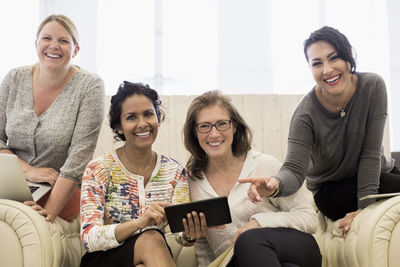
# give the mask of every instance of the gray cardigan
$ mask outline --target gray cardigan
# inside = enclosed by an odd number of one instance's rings
[[[32,65],[13,69],[5,77],[0,88],[0,149],[9,149],[20,158],[35,167],[50,167],[60,172],[60,176],[76,181],[80,183],[86,165],[92,157],[97,141],[104,115],[104,85],[102,79],[95,74],[80,69],[74,76],[48,109],[37,118],[33,108],[32,75]]]
[[[318,100],[315,93],[315,88],[303,98],[296,109],[292,118],[289,132],[287,157],[281,169],[275,177],[281,181],[281,196],[289,195],[298,189],[306,178],[308,187],[315,195],[322,183],[329,181],[336,181],[348,177],[358,177],[358,198],[371,194],[377,194],[379,186],[379,180],[381,169],[388,170],[393,167],[393,161],[385,159],[382,150],[382,142],[385,123],[387,116],[387,100],[386,89],[383,79],[378,75],[371,73],[357,73],[358,81],[356,92],[345,108],[346,115],[342,119],[338,112],[330,112],[323,107]],[[359,208],[363,208],[375,200],[365,200],[358,203]]]

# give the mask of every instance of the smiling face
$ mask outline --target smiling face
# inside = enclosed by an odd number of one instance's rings
[[[233,138],[236,128],[231,122],[231,126],[229,129],[222,131],[217,130],[215,126],[207,133],[201,133],[196,128],[196,133],[200,146],[205,152],[209,159],[217,158],[221,157],[232,156],[232,146]],[[196,126],[200,123],[206,123],[215,124],[222,121],[226,121],[231,119],[228,111],[217,104],[215,105],[203,108],[198,112],[196,119]]]
[[[340,95],[344,93],[346,88],[350,88],[351,82],[350,64],[339,57],[337,52],[333,46],[329,42],[323,41],[318,41],[309,46],[307,53],[312,74],[315,81],[320,88],[325,94]]]
[[[121,134],[125,135],[126,144],[129,148],[142,150],[151,148],[157,136],[159,124],[154,107],[150,99],[143,95],[138,95],[136,94],[129,97],[122,103],[120,121],[121,119]]]
[[[38,56],[42,66],[48,69],[69,68],[70,64],[72,58],[75,57],[79,50],[79,46],[74,44],[73,38],[68,32],[62,25],[55,21],[50,21],[41,30],[35,43]]]

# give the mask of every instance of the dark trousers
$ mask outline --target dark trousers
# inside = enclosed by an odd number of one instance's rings
[[[228,267],[256,267],[260,266],[265,267],[300,267],[320,267],[322,262],[320,251],[317,243],[312,235],[290,228],[257,228],[246,231],[240,235],[235,243],[234,250],[234,255]]]
[[[357,193],[358,189],[357,182],[357,177],[352,177],[348,178],[345,178],[339,181],[334,181],[323,183],[318,191],[314,196],[315,203],[319,210],[327,217],[335,221],[344,217],[347,213],[355,211],[358,209],[358,204]],[[389,193],[400,192],[400,171],[395,167],[390,173],[386,172],[382,172],[380,176],[380,182],[379,193]]]

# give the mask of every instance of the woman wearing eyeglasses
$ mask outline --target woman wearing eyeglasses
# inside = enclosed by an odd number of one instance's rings
[[[285,198],[264,198],[261,203],[256,204],[252,203],[247,195],[249,184],[239,184],[236,179],[246,177],[270,175],[279,170],[281,163],[273,157],[251,150],[252,133],[244,120],[232,104],[230,99],[216,91],[210,91],[194,99],[189,108],[184,128],[184,141],[186,149],[191,153],[187,166],[188,170],[191,200],[198,200],[222,196],[227,196],[231,213],[232,223],[228,225],[208,228],[206,222],[204,214],[190,213],[184,221],[185,229],[185,235],[196,242],[196,254],[199,266],[206,266],[234,243],[234,255],[228,266],[321,266],[321,258],[318,246],[311,234],[317,230],[317,219],[316,214],[310,203],[301,191]]]

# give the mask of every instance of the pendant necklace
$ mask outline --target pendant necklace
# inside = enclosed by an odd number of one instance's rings
[[[341,112],[340,113],[340,117],[342,118],[345,117],[346,113],[345,110],[344,112],[345,106],[341,107],[343,108],[340,108],[331,102],[325,97],[323,92],[322,91],[321,89],[321,94],[324,99],[328,104],[337,109],[337,111]]]
[[[345,117],[346,113],[344,110],[345,109],[345,105],[343,108],[340,108],[332,103],[326,99],[325,99],[328,103],[329,104],[333,107],[337,109],[340,113],[340,117],[342,118]]]
[[[335,107],[339,112],[340,110],[340,116],[341,118],[345,117],[346,113],[344,110],[344,106],[343,108],[339,108],[335,106]]]

